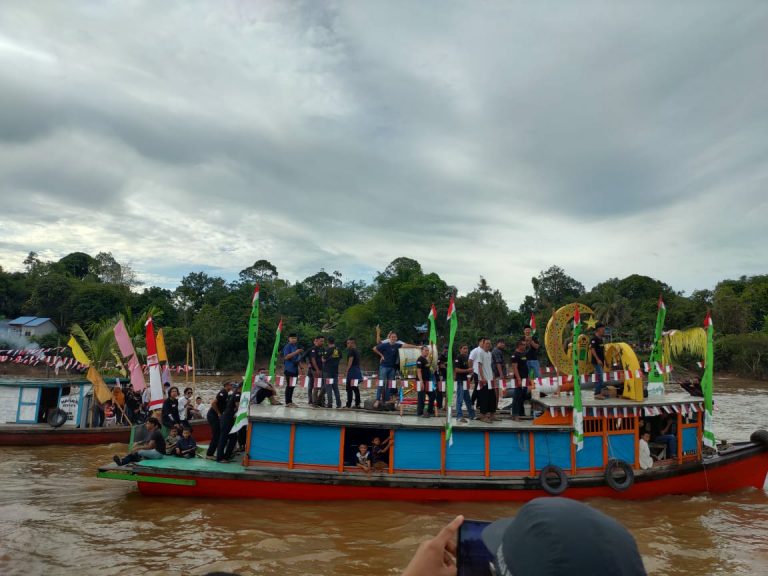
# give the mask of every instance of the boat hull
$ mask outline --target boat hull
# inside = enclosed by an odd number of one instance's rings
[[[270,470],[256,471],[246,470],[241,473],[191,473],[168,474],[167,470],[154,472],[143,466],[138,474],[149,481],[137,481],[140,493],[150,496],[173,496],[215,498],[245,498],[299,500],[365,500],[416,501],[524,502],[534,498],[548,495],[534,478],[510,478],[506,479],[435,477],[393,477],[388,475],[330,474]],[[698,462],[639,476],[630,488],[620,492],[608,487],[601,476],[570,478],[568,489],[561,495],[575,499],[606,498],[633,500],[650,499],[668,495],[687,495],[707,492],[712,493],[728,492],[750,487],[763,489],[768,471],[768,452],[760,444],[748,444],[707,463]]]
[[[131,428],[127,426],[96,428],[73,428],[69,427],[53,428],[46,424],[31,425],[0,425],[0,446],[38,446],[61,445],[103,445],[115,443],[126,443],[130,441]],[[199,441],[208,441],[211,437],[211,427],[205,419],[191,422],[194,429],[195,437]]]

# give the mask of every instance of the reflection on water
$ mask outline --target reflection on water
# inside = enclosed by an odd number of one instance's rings
[[[490,519],[515,514],[518,504],[428,504],[361,502],[323,502],[322,488],[317,488],[317,503],[278,501],[211,501],[140,497],[132,483],[95,479],[96,467],[126,447],[117,445],[104,447],[0,448],[0,574],[150,574],[201,574],[215,569],[250,574],[398,574],[408,561],[418,543],[460,512],[469,518]],[[680,575],[765,573],[768,562],[768,497],[764,492],[751,490],[727,495],[665,498],[646,502],[592,501],[592,505],[620,519],[636,536],[649,573]],[[742,441],[757,427],[768,427],[768,389],[746,382],[732,381],[718,385],[717,436]]]

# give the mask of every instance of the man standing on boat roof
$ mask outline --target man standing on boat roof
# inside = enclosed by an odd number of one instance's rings
[[[334,396],[337,409],[341,408],[341,402],[338,384],[339,366],[341,358],[341,350],[336,346],[334,337],[328,337],[328,345],[325,351],[323,360],[324,384],[323,384],[326,397],[326,407],[332,408]]]
[[[434,402],[435,404],[435,392],[433,388],[433,380],[429,358],[430,350],[430,346],[422,346],[420,355],[416,363],[417,381],[420,388],[417,392],[417,416],[429,417],[433,417],[435,413]],[[425,399],[427,399],[427,412],[424,414],[424,407]]]
[[[323,379],[324,336],[318,335],[313,340],[313,345],[307,353],[308,374],[311,388],[308,392],[308,404],[321,406],[322,402],[323,392],[322,388],[316,388],[316,379]]]
[[[502,337],[496,341],[496,344],[491,353],[493,365],[493,377],[496,382],[500,379],[505,379],[507,372],[504,355],[506,344],[504,339]],[[497,384],[495,388],[495,401],[497,410],[500,397],[500,389]]]
[[[605,356],[603,338],[605,331],[605,327],[603,323],[598,323],[594,333],[590,341],[590,349],[589,353],[591,362],[594,368],[597,380],[594,390],[594,399],[603,399],[606,397],[601,393],[604,386],[604,370]]]
[[[352,399],[354,394],[355,408],[360,408],[361,402],[359,388],[362,381],[362,375],[360,367],[360,357],[359,352],[356,348],[356,342],[354,338],[348,338],[346,342],[347,354],[346,385],[346,391],[347,395],[346,406],[349,409],[352,405]],[[354,380],[357,380],[357,386],[353,386]]]
[[[379,381],[379,385],[377,389],[376,397],[377,407],[383,396],[383,402],[389,401],[389,391],[391,384],[396,378],[396,368],[399,362],[399,348],[421,348],[417,345],[409,344],[399,341],[396,333],[393,331],[388,334],[388,338],[386,342],[382,342],[373,347],[372,350],[380,358]]]
[[[285,397],[286,406],[291,407],[295,406],[292,401],[295,386],[292,385],[292,378],[298,379],[299,371],[299,362],[303,349],[298,347],[297,342],[297,333],[290,333],[288,337],[288,342],[283,348],[282,353],[284,364],[284,375],[286,380]]]
[[[496,409],[496,402],[495,393],[492,387],[493,383],[493,374],[491,348],[491,341],[487,338],[483,338],[482,347],[478,354],[476,359],[473,364],[473,368],[478,384],[477,397],[479,410],[481,414],[480,419],[488,423],[494,420]]]
[[[540,365],[538,356],[540,345],[537,336],[533,333],[530,325],[526,325],[524,328],[524,339],[526,343],[526,348],[525,352],[529,370],[533,372],[533,377],[537,379],[541,377],[540,370]]]

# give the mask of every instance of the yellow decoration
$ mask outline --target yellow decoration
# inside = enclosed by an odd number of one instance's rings
[[[636,377],[637,371],[640,370],[640,363],[634,351],[628,344],[619,342],[620,343],[610,343],[605,345],[605,358],[606,372],[614,371],[612,366],[617,365],[616,370],[631,371],[632,377],[628,379],[624,379],[624,387],[622,397],[637,401],[643,401],[643,379]]]
[[[588,319],[587,319],[585,323],[586,323],[587,329],[591,330],[595,330],[596,328],[597,323],[597,319],[593,316]]]
[[[577,304],[581,315],[590,314],[594,316],[593,310],[586,305],[574,303],[562,307],[553,313],[547,324],[545,335],[545,347],[550,361],[557,369],[560,374],[572,375],[572,358],[564,346],[566,329],[572,326],[575,309]],[[580,374],[587,374],[593,371],[592,365],[588,360],[588,350],[589,338],[583,334],[579,339],[578,345],[579,353],[579,366]]]
[[[90,366],[91,361],[85,353],[76,339],[71,335],[67,345],[71,348],[74,358],[80,363],[86,366]]]
[[[156,344],[158,359],[161,362],[168,362],[168,359],[165,346],[164,339],[163,329],[161,328],[158,332],[156,338]]]
[[[99,373],[92,365],[88,371],[86,377],[93,385],[94,393],[99,402],[102,404],[112,399],[112,394]]]

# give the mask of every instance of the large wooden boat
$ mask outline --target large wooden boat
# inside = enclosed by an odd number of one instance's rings
[[[410,414],[380,413],[352,410],[331,410],[262,405],[250,407],[247,450],[242,462],[225,464],[199,459],[166,458],[144,461],[132,467],[105,466],[99,469],[99,477],[135,481],[144,495],[219,498],[257,498],[298,500],[361,499],[425,501],[523,501],[556,492],[575,499],[605,497],[627,499],[653,498],[664,495],[725,492],[749,487],[763,488],[768,470],[768,432],[755,431],[751,441],[722,446],[705,454],[702,448],[702,401],[683,393],[647,398],[642,403],[621,398],[595,400],[586,392],[583,403],[586,411],[583,449],[577,451],[572,441],[572,397],[552,396],[535,401],[538,417],[515,422],[508,417],[490,424],[474,421],[454,426],[452,447],[445,442],[445,417],[423,419]],[[677,426],[677,452],[657,461],[650,470],[639,469],[638,438],[640,419],[660,418],[662,413],[674,416]],[[360,443],[370,444],[374,437],[391,438],[392,447],[384,470],[367,474],[355,466],[355,454]]]
[[[30,379],[0,379],[0,446],[81,445],[128,443],[131,438],[132,427],[128,425],[93,427],[89,415],[92,402],[92,387],[89,381],[73,379],[40,380]],[[206,420],[191,421],[197,439],[204,441],[211,438],[210,426]],[[66,422],[57,427],[52,426],[49,419],[54,410],[60,410],[67,414]]]

